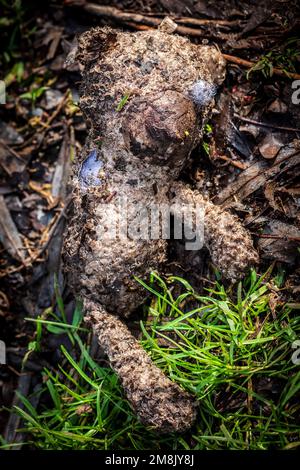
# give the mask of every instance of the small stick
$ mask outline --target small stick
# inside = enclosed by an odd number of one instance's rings
[[[225,155],[218,155],[217,158],[218,159],[228,162],[232,165],[238,168],[239,169],[243,170],[247,169],[247,165],[239,161],[234,161],[234,160],[230,158]]]
[[[225,59],[229,62],[245,67],[252,67],[256,64],[255,63],[241,58],[226,54],[223,54],[224,59]],[[284,78],[300,79],[300,74],[291,72],[286,72],[282,70],[277,68],[273,68],[273,74],[281,77]]]
[[[298,128],[286,127],[282,126],[278,126],[268,123],[258,121],[243,117],[235,113],[234,112],[234,117],[244,122],[258,126],[263,127],[271,128],[288,132],[300,132],[300,129]]]
[[[42,241],[45,231],[48,236],[45,242],[33,257],[30,256],[25,259],[23,263],[17,266],[12,266],[6,270],[0,271],[0,279],[9,275],[13,273],[21,271],[24,268],[31,267],[32,263],[37,261],[47,248],[54,233],[56,229],[62,218],[66,216],[66,212],[67,208],[71,201],[71,199],[69,199],[61,210],[58,214],[55,220],[51,222],[52,225],[50,229],[46,228],[42,235]]]
[[[177,26],[175,32],[180,34],[183,35],[187,35],[197,37],[201,37],[205,36],[204,32],[198,29],[191,28],[184,26]],[[137,24],[131,21],[132,22],[125,22],[126,25],[131,27],[137,30],[142,31],[154,29],[154,27],[152,26],[147,25],[143,24]]]
[[[259,234],[258,236],[259,238],[274,239],[280,239],[289,240],[293,241],[300,242],[300,237],[293,237],[282,235],[263,234]]]

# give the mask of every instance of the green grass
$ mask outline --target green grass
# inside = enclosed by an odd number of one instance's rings
[[[233,290],[227,291],[219,282],[205,295],[198,295],[184,279],[173,277],[163,280],[153,272],[148,285],[138,280],[152,295],[151,305],[148,309],[148,321],[141,321],[142,343],[154,361],[168,376],[197,397],[199,404],[197,421],[191,431],[183,435],[159,436],[139,423],[123,395],[116,376],[109,367],[94,362],[90,355],[86,332],[82,334],[77,308],[76,321],[64,331],[72,338],[73,348],[71,352],[63,348],[64,360],[55,372],[44,370],[44,385],[38,410],[34,409],[28,400],[23,398],[24,409],[15,409],[24,419],[24,426],[29,435],[27,444],[34,448],[51,449],[224,449],[290,449],[300,445],[299,413],[300,367],[292,362],[293,342],[300,338],[300,321],[294,311],[279,302],[275,310],[272,306],[276,288],[275,283],[259,277],[253,272]],[[65,328],[57,315],[53,322],[47,318],[39,319],[37,323],[57,334]],[[59,296],[60,310],[64,307]]]
[[[300,54],[299,45],[300,37],[294,37],[289,39],[283,44],[279,47],[277,46],[264,55],[262,55],[258,61],[248,70],[247,75],[248,80],[250,76],[253,72],[261,72],[265,78],[269,78],[273,76],[274,68],[281,69],[289,78],[289,73],[296,72],[296,67]]]

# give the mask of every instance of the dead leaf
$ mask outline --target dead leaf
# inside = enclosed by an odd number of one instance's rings
[[[272,159],[276,157],[283,145],[283,143],[276,137],[271,133],[266,135],[264,139],[260,142],[259,146],[259,150],[262,156],[267,159]]]
[[[265,196],[269,203],[271,207],[275,210],[283,212],[282,207],[279,207],[279,206],[276,201],[275,196],[275,194],[276,186],[274,182],[271,182],[266,184],[264,192]]]

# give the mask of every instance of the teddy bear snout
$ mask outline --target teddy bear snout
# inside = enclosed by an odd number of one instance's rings
[[[130,105],[124,117],[122,129],[125,145],[130,152],[142,159],[150,160],[154,164],[166,164],[172,166],[176,163],[184,163],[194,145],[194,136],[198,119],[194,104],[190,99],[179,92],[172,90],[168,90],[154,97],[152,96],[145,99],[140,98]]]

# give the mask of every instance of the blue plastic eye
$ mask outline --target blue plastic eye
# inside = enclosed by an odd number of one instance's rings
[[[97,150],[93,150],[83,162],[80,169],[79,174],[79,180],[80,184],[83,189],[87,189],[93,186],[100,186],[104,181],[99,177],[99,172],[102,167],[103,169],[103,162],[97,158]]]

